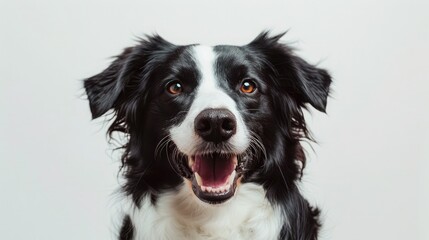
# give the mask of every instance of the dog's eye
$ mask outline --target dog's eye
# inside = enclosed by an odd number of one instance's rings
[[[183,91],[182,84],[178,81],[174,81],[168,84],[166,90],[167,88],[167,90],[170,94],[175,95],[179,94]]]
[[[248,94],[253,93],[256,89],[256,85],[252,80],[246,79],[248,80],[244,80],[241,85],[240,90],[242,92]]]

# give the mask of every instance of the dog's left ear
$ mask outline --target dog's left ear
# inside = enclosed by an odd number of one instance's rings
[[[308,63],[299,57],[293,55],[290,56],[292,65],[291,70],[296,80],[297,86],[297,90],[303,102],[309,102],[313,107],[322,112],[326,111],[327,100],[329,93],[330,85],[332,81],[331,77],[327,71],[323,69],[318,68]]]
[[[310,64],[301,58],[295,55],[292,49],[285,44],[279,43],[279,40],[285,33],[270,37],[268,32],[263,32],[247,45],[263,54],[262,58],[267,58],[270,66],[267,67],[273,72],[275,80],[282,90],[290,94],[296,99],[302,103],[308,103],[321,112],[326,112],[327,98],[328,98],[331,81],[331,77],[327,71]]]

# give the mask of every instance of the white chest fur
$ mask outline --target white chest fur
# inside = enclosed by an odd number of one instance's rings
[[[181,186],[179,191],[166,193],[158,197],[156,206],[151,204],[149,197],[144,198],[140,208],[132,206],[129,213],[134,227],[134,240],[152,239],[177,240],[186,239],[217,240],[221,239],[248,240],[252,239],[257,240],[264,240],[277,239],[283,222],[280,212],[269,203],[265,197],[265,192],[261,186],[255,184],[247,183],[238,187],[236,195],[226,203],[218,205],[212,205],[201,202],[191,191],[190,187],[185,184]]]

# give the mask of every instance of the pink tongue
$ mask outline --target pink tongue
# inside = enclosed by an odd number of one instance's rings
[[[229,176],[234,170],[234,156],[222,156],[214,154],[213,156],[209,155],[210,156],[204,155],[205,156],[199,155],[195,155],[195,170],[201,177],[203,186],[219,187],[225,185],[226,182]]]

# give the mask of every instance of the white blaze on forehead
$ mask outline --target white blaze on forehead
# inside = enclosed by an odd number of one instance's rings
[[[197,149],[196,148],[203,140],[194,132],[194,121],[197,115],[202,111],[209,108],[224,108],[229,110],[235,115],[237,122],[237,130],[235,135],[230,138],[229,142],[232,146],[234,151],[238,153],[242,152],[248,147],[249,143],[248,131],[238,110],[235,102],[220,86],[215,73],[215,64],[217,56],[212,47],[198,45],[193,47],[192,53],[201,77],[198,86],[194,90],[196,94],[192,104],[184,120],[179,125],[171,127],[170,134],[172,139],[180,151],[188,155],[193,155]]]
[[[219,83],[215,75],[215,62],[217,57],[212,47],[204,46],[195,46],[194,51],[195,55],[194,56],[198,67],[202,77],[201,77],[199,85],[197,89],[197,94],[194,100],[192,107],[197,111],[201,111],[207,108],[226,108],[230,110],[235,109],[236,105],[234,101],[230,96],[226,94],[224,90],[220,88]]]

